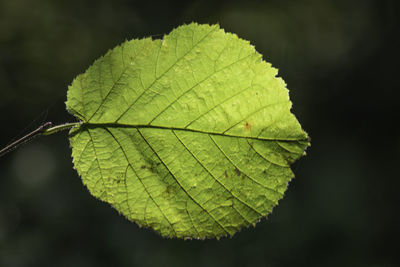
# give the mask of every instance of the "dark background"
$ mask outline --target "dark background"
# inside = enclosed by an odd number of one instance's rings
[[[263,220],[254,228],[244,229],[233,237],[220,240],[190,241],[164,239],[151,230],[141,229],[126,220],[113,209],[91,196],[72,167],[71,154],[66,132],[42,138],[0,158],[0,266],[285,266],[398,266],[399,220],[398,197],[400,184],[398,170],[400,146],[398,99],[399,81],[399,42],[395,39],[399,33],[399,10],[396,1],[346,1],[336,0],[282,1],[161,1],[110,1],[0,0],[0,147],[36,128],[46,120],[57,124],[74,120],[65,110],[66,90],[75,76],[84,71],[98,57],[124,40],[152,35],[157,38],[184,23],[195,21],[202,23],[220,23],[221,27],[251,41],[266,60],[279,69],[279,74],[287,83],[294,106],[293,111],[313,140],[307,156],[294,165],[296,178],[291,182],[285,197],[267,220]]]

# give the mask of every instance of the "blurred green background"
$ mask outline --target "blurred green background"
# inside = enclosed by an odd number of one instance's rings
[[[71,154],[66,132],[33,141],[0,159],[0,266],[208,266],[398,266],[399,214],[398,210],[399,180],[398,170],[400,147],[398,100],[398,60],[400,43],[396,38],[399,33],[399,6],[397,1],[345,0],[271,1],[158,1],[98,0],[94,1],[62,0],[0,0],[0,148],[46,121],[60,123],[74,121],[65,110],[66,89],[76,75],[85,71],[95,59],[126,39],[139,38],[151,35],[158,38],[181,24],[196,21],[202,23],[220,23],[221,27],[251,41],[266,60],[273,64],[287,83],[294,106],[293,111],[313,139],[307,156],[294,165],[295,179],[291,182],[285,197],[267,220],[263,220],[254,228],[244,229],[233,237],[220,240],[190,241],[163,239],[151,230],[141,229],[126,220],[113,209],[91,196],[72,167]]]

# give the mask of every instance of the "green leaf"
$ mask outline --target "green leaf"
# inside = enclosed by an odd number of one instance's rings
[[[224,32],[218,25],[199,25],[195,23],[179,27],[160,40],[144,39],[127,41],[100,58],[83,74],[76,77],[68,91],[67,109],[82,122],[70,131],[70,139],[74,165],[92,195],[109,203],[130,220],[144,227],[151,227],[163,236],[183,238],[208,238],[232,235],[243,227],[253,225],[272,211],[282,197],[293,175],[289,165],[303,155],[309,143],[307,135],[291,112],[291,103],[283,80],[276,77],[277,73],[248,42],[239,38],[234,34]]]

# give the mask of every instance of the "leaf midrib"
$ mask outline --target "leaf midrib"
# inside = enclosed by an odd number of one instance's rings
[[[82,128],[120,128],[149,129],[157,129],[174,131],[178,131],[191,132],[212,135],[222,136],[236,138],[243,138],[257,140],[266,141],[289,142],[294,142],[309,141],[309,139],[306,135],[304,138],[269,138],[253,136],[240,135],[230,134],[222,132],[217,132],[207,131],[196,129],[176,127],[170,127],[157,125],[139,124],[133,124],[111,123],[92,123],[94,122],[87,123],[83,122],[77,127]]]

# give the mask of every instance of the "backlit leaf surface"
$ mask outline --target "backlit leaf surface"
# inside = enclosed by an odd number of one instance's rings
[[[144,39],[127,41],[96,61],[85,73],[77,76],[68,90],[67,109],[83,123],[70,131],[70,138],[74,165],[88,189],[96,197],[109,203],[130,220],[141,226],[153,228],[163,236],[185,238],[206,238],[232,235],[243,227],[252,225],[270,213],[282,197],[293,174],[289,165],[304,154],[304,150],[309,145],[308,137],[290,111],[291,104],[284,81],[276,76],[278,71],[264,61],[249,42],[239,38],[234,34],[224,32],[218,25],[199,25],[195,23],[179,27],[160,40]]]

